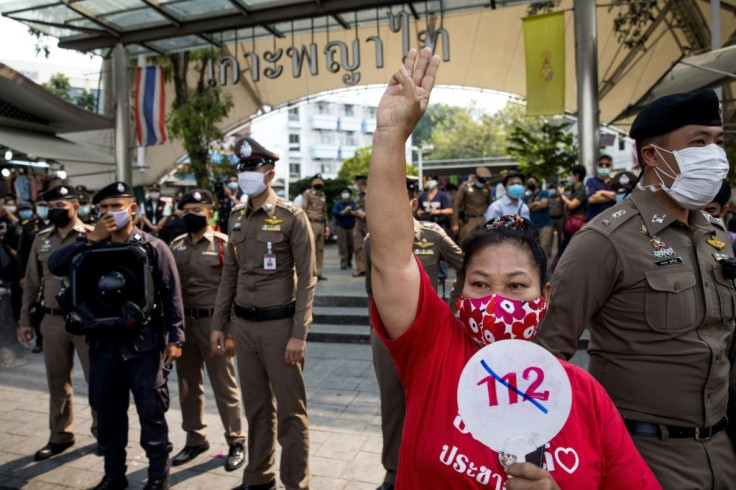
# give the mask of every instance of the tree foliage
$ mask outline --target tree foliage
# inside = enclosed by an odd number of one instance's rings
[[[85,89],[80,92],[74,98],[72,95],[72,89],[70,81],[68,77],[61,73],[56,73],[51,76],[48,82],[40,84],[50,92],[59,97],[78,106],[90,111],[96,111],[97,107],[97,97],[90,91]]]
[[[532,130],[519,126],[515,127],[508,139],[507,153],[520,161],[519,170],[529,176],[534,176],[539,179],[547,179],[560,173],[569,171],[576,162],[578,149],[575,135],[567,130],[573,123],[565,122],[558,124],[548,121],[543,121],[537,130]]]
[[[617,12],[613,22],[613,29],[616,34],[618,42],[629,49],[643,46],[647,40],[646,29],[650,23],[655,20],[654,13],[657,2],[656,0],[615,0],[608,8],[609,13],[616,7]]]
[[[444,104],[437,104],[428,106],[425,114],[417,124],[412,134],[412,140],[415,145],[427,144],[431,141],[433,129],[438,126],[444,126],[451,125],[455,115],[465,111],[463,107],[451,106]]]
[[[228,94],[223,94],[220,86],[210,86],[205,79],[207,60],[215,58],[215,52],[211,50],[201,50],[191,53],[177,53],[167,58],[166,74],[173,77],[176,95],[173,106],[167,118],[167,127],[172,137],[181,141],[189,157],[189,170],[194,174],[198,187],[211,189],[216,172],[214,166],[210,164],[210,144],[223,138],[223,134],[218,125],[228,114],[233,105],[232,97]],[[186,80],[189,64],[192,60],[197,63],[198,77],[194,87],[188,87]],[[224,172],[229,174],[229,168]]]

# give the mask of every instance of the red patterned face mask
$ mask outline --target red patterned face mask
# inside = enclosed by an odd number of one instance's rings
[[[462,297],[458,299],[456,308],[467,332],[478,345],[484,346],[499,340],[509,339],[532,340],[536,335],[539,324],[546,314],[547,305],[543,295],[532,301],[521,301],[509,299],[499,295],[491,295],[486,297],[473,299]]]

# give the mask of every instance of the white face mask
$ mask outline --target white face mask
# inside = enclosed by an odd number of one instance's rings
[[[129,222],[131,217],[129,212],[129,208],[120,211],[110,212],[110,214],[115,218],[118,230],[124,228]]]
[[[341,196],[342,199],[346,201],[350,199],[350,194],[348,193],[342,193]]]
[[[433,188],[437,187],[437,181],[433,180],[429,180],[426,184],[426,188],[430,190],[435,189]]]
[[[672,174],[656,167],[652,167],[660,180],[660,187],[676,202],[685,209],[696,210],[711,202],[718,192],[729,170],[729,166],[726,154],[723,148],[715,144],[710,144],[703,147],[695,147],[685,148],[681,150],[671,151],[652,145]],[[659,151],[673,154],[681,172],[676,175]],[[662,181],[661,173],[675,180],[668,188]],[[647,186],[651,192],[657,189],[657,185]]]
[[[160,193],[158,192],[151,192],[150,194],[150,198],[153,200],[157,200],[160,196]]]
[[[266,190],[267,186],[264,182],[264,178],[265,174],[259,172],[249,171],[246,171],[238,173],[238,182],[241,189],[247,196],[255,196],[259,195]]]

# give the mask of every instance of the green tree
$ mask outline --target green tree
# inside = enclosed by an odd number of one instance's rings
[[[210,86],[205,78],[207,64],[209,60],[214,60],[216,56],[214,50],[201,50],[189,53],[180,53],[168,57],[168,66],[164,73],[173,76],[176,97],[172,108],[167,118],[167,126],[172,137],[181,141],[189,157],[189,169],[194,175],[199,187],[211,189],[216,166],[210,165],[210,146],[212,142],[222,139],[224,133],[218,128],[218,123],[225,119],[233,105],[231,95],[222,93],[220,86]],[[186,77],[190,60],[197,62],[198,78],[194,87],[189,87],[186,82]]]
[[[71,94],[71,85],[67,76],[61,73],[56,73],[51,76],[48,82],[42,83],[42,86],[50,92],[66,101],[73,102]]]
[[[566,122],[560,124],[544,121],[536,132],[520,126],[515,127],[508,139],[507,154],[518,159],[520,163],[519,170],[529,176],[534,176],[541,180],[558,175],[561,171],[566,172],[576,163],[578,148],[575,135],[567,130],[572,123]]]
[[[453,120],[456,114],[467,111],[467,109],[456,106],[450,106],[446,104],[437,104],[428,106],[426,113],[417,124],[412,134],[412,142],[417,145],[425,144],[431,141],[432,132],[435,127],[443,125],[449,125]]]
[[[368,175],[370,159],[371,157],[371,147],[364,147],[356,150],[353,156],[345,160],[344,161],[337,175],[338,179],[348,182],[353,182],[356,175]]]
[[[97,111],[97,97],[90,91],[85,89],[76,96],[74,101],[76,105],[90,111],[95,112]]]

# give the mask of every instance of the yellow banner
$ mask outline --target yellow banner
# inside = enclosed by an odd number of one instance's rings
[[[527,99],[527,115],[551,115],[564,113],[565,95],[565,37],[564,12],[523,18],[523,24],[525,44]]]

